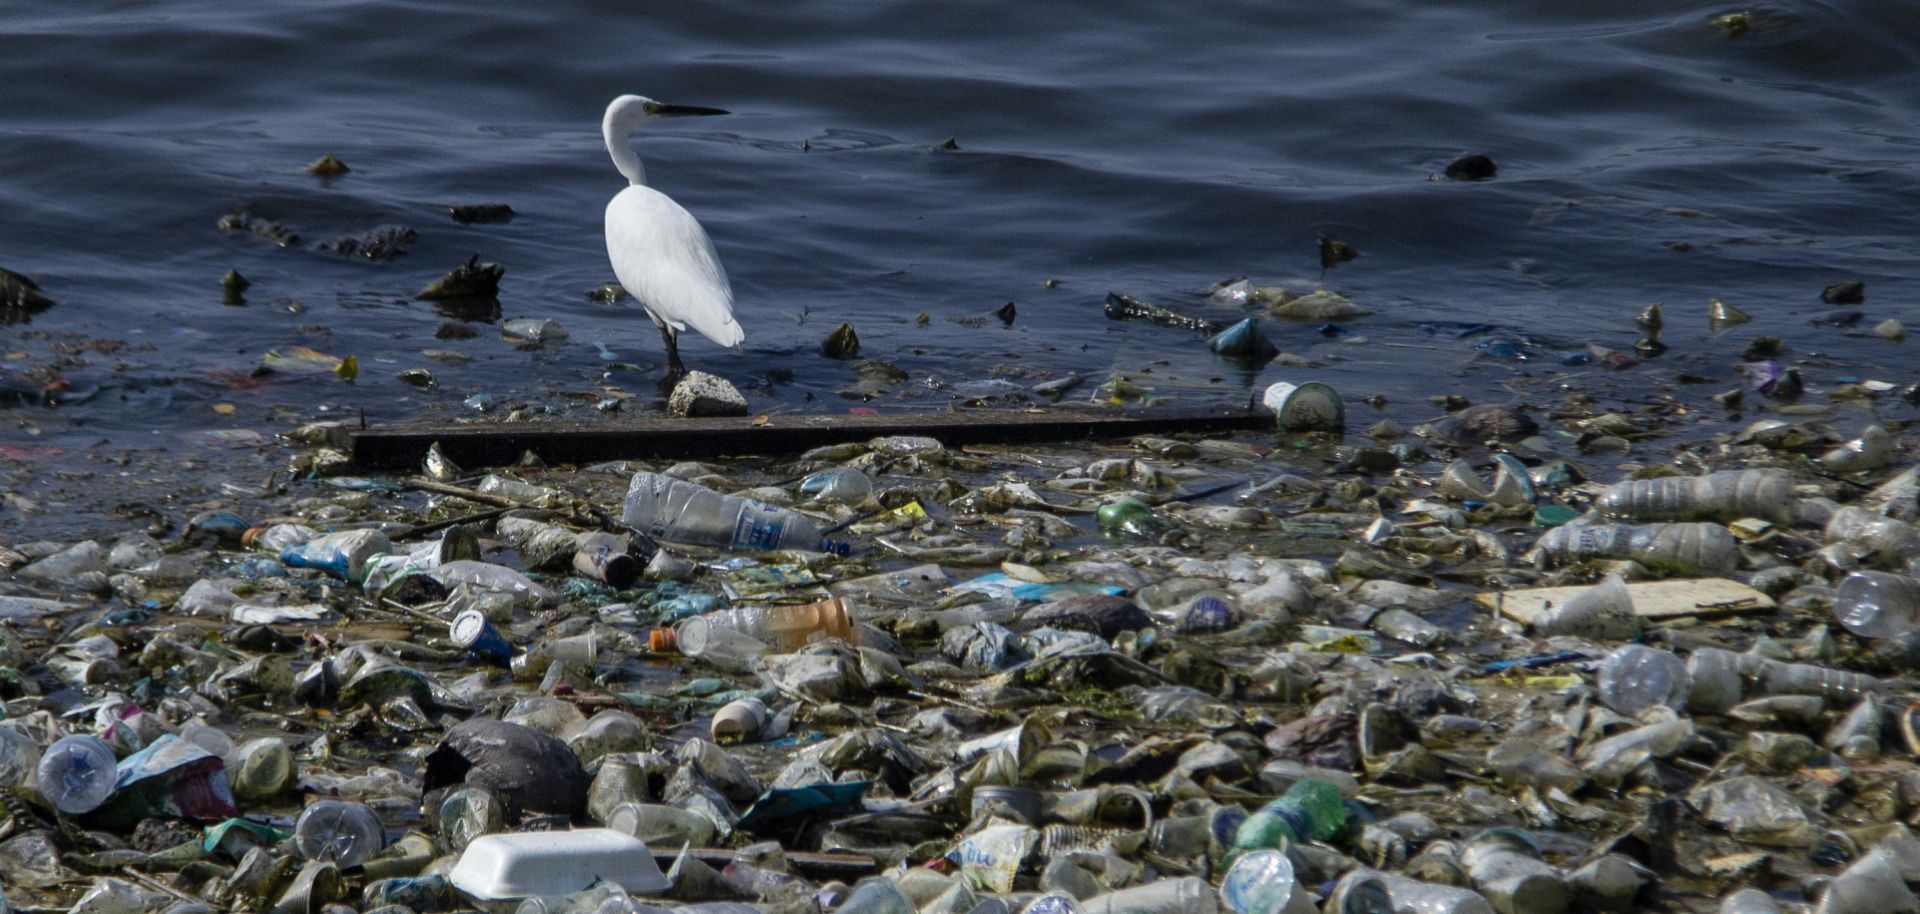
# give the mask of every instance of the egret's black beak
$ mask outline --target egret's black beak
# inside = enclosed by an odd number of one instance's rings
[[[652,113],[664,117],[697,116],[724,115],[731,113],[723,109],[699,106],[668,104],[661,103]]]

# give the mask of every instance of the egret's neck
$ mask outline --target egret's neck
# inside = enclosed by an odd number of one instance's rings
[[[614,123],[610,118],[603,126],[603,134],[606,146],[617,168],[629,181],[631,186],[645,185],[645,173],[640,158],[628,142],[628,133],[632,127],[625,124]]]

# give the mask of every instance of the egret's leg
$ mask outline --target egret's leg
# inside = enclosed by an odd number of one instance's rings
[[[659,325],[665,347],[668,365],[666,376],[668,380],[675,380],[686,374],[686,370],[678,354],[677,347],[677,333],[662,321]]]

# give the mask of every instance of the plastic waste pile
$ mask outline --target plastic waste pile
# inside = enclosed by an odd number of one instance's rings
[[[790,461],[503,469],[472,488],[347,478],[300,480],[283,495],[210,503],[173,529],[4,545],[0,562],[0,911],[417,911],[957,914],[1764,912],[1919,911],[1920,717],[1911,671],[1920,663],[1920,484],[1911,449],[1882,427],[1865,434],[1887,460],[1847,463],[1847,439],[1770,420],[1665,465],[1646,450],[1621,480],[1618,451],[1594,457],[1515,413],[1458,411],[1410,434],[1344,441],[1303,419],[1274,440],[1138,438],[1123,446],[949,450],[933,439],[897,437],[819,449]],[[1281,399],[1324,418],[1320,390],[1290,386]],[[1618,420],[1560,417],[1584,436]]]

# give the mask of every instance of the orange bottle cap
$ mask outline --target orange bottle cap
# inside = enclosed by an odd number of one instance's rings
[[[659,653],[669,653],[677,650],[677,645],[674,633],[671,629],[659,628],[649,632],[649,647],[652,652]]]

